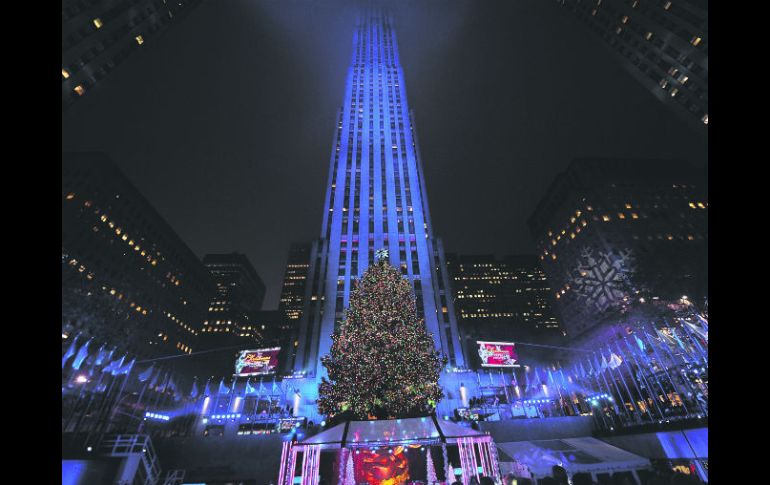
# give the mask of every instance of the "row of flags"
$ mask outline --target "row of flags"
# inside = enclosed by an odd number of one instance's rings
[[[109,372],[112,376],[123,375],[128,375],[131,371],[136,361],[135,358],[127,362],[128,353],[119,358],[112,359],[116,348],[109,350],[103,344],[94,355],[90,365],[92,371],[99,366],[102,372]],[[61,366],[63,371],[69,362],[72,369],[77,371],[81,369],[89,356],[89,347],[93,339],[89,339],[80,345],[77,344],[81,337],[78,335],[74,337],[72,342],[62,357]]]
[[[516,373],[512,373],[513,384],[524,390],[541,389],[543,385],[556,386],[566,390],[569,385],[590,379],[603,378],[607,372],[621,371],[624,364],[629,368],[633,376],[639,377],[640,369],[661,369],[665,361],[675,365],[682,363],[697,366],[707,365],[708,323],[706,319],[697,314],[697,324],[679,318],[680,326],[669,326],[666,331],[654,327],[652,336],[646,329],[641,329],[629,337],[625,336],[614,342],[603,346],[590,355],[565,368],[529,367],[524,374],[522,384],[518,380]]]

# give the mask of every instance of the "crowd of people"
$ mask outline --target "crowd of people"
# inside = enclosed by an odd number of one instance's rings
[[[676,472],[667,467],[656,467],[641,478],[641,484],[637,484],[635,480],[627,473],[616,473],[609,477],[595,481],[590,473],[575,473],[570,479],[565,469],[557,465],[553,465],[551,476],[537,478],[537,485],[673,485],[700,485],[704,483],[693,474],[688,475],[680,472]],[[531,485],[535,483],[533,479],[516,477],[510,473],[502,479],[502,485]],[[483,475],[478,478],[473,475],[470,480],[470,485],[499,485],[493,478]],[[452,485],[463,485],[461,477],[457,476]]]

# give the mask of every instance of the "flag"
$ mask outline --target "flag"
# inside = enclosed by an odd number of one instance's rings
[[[110,359],[115,349],[110,350],[106,350],[104,344],[100,349],[95,360],[95,365],[99,366]]]
[[[74,359],[72,363],[72,368],[78,371],[83,362],[88,356],[88,347],[92,339],[89,339],[80,349]]]
[[[197,397],[199,393],[197,385],[197,377],[193,382],[190,394],[190,398],[194,399],[195,398]]]
[[[62,358],[62,369],[65,367],[66,363],[76,352],[77,341],[79,336],[75,336],[71,344],[66,352]]]
[[[110,363],[102,369],[102,372],[109,372],[113,374],[111,375],[115,375],[115,371],[121,367],[126,356],[125,354],[124,356],[119,359],[116,359]]]
[[[140,382],[146,382],[151,377],[154,370],[154,364],[150,366],[143,372],[138,375],[138,378]]]
[[[253,394],[257,394],[257,390],[250,384],[251,379],[249,378],[247,381],[245,389],[245,394],[248,395]]]
[[[136,357],[129,362],[121,367],[117,369],[113,372],[113,375],[128,375],[131,371],[134,364],[136,360]]]
[[[708,331],[698,326],[688,322],[684,322],[686,326],[690,329],[703,339],[706,342],[708,342]]]
[[[210,388],[210,377],[207,381],[207,382],[204,389],[204,396],[209,396],[212,394]]]
[[[646,348],[644,343],[638,336],[634,335],[634,338],[639,348],[642,353],[645,353]]]
[[[614,353],[611,352],[611,356],[608,365],[613,370],[617,368],[621,365],[623,361],[619,356]]]
[[[226,386],[224,384],[224,378],[222,378],[221,382],[220,380],[219,390],[219,394],[221,395],[225,395],[229,393],[230,389]]]

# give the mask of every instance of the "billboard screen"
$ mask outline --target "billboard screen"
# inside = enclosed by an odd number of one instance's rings
[[[235,375],[240,377],[249,376],[270,374],[274,372],[278,364],[278,355],[281,347],[279,347],[265,349],[249,350],[241,351],[237,359],[235,366]]]
[[[478,349],[478,354],[480,358],[482,367],[519,367],[517,355],[515,349],[515,344],[511,342],[495,342],[477,341]]]

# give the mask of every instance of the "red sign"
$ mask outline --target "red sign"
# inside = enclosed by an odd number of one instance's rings
[[[266,349],[248,350],[241,351],[235,365],[235,375],[240,377],[247,376],[270,374],[273,373],[278,364],[278,355],[280,347]]]
[[[478,347],[478,353],[481,360],[482,367],[518,367],[518,358],[515,349],[515,344],[510,342],[493,342],[477,341]]]

